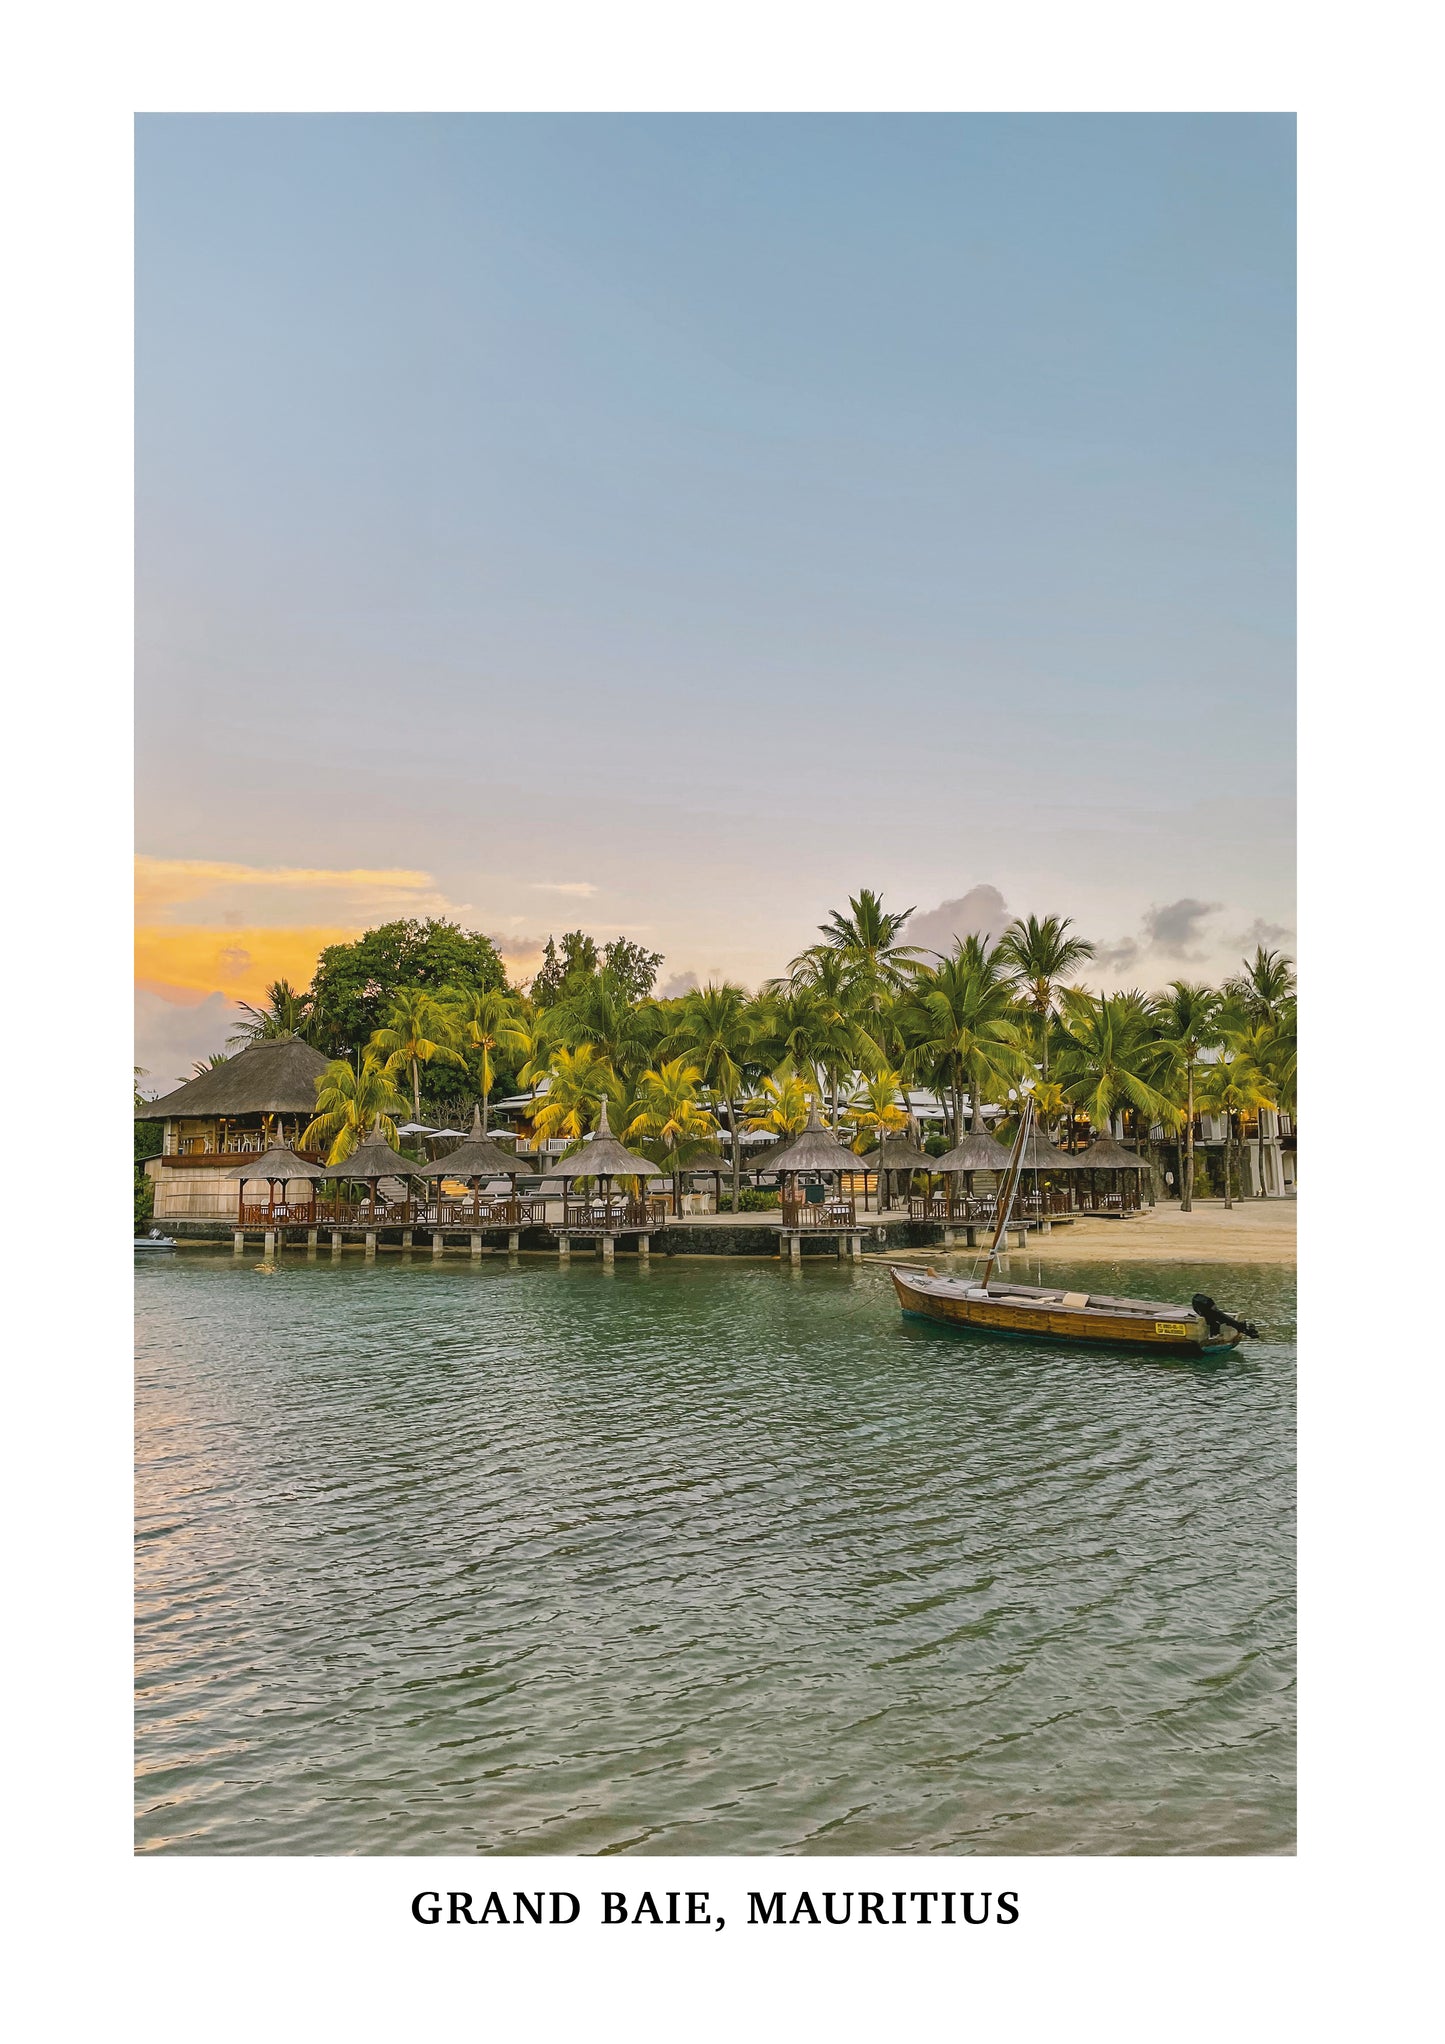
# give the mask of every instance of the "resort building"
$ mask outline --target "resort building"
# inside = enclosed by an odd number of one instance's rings
[[[299,1137],[316,1113],[316,1081],[327,1070],[327,1058],[293,1035],[259,1041],[168,1095],[136,1106],[135,1117],[162,1124],[162,1151],[144,1166],[154,1185],[155,1221],[232,1220],[238,1212],[237,1164],[243,1158],[284,1144],[299,1150]],[[299,1153],[320,1170],[323,1160],[314,1150]]]

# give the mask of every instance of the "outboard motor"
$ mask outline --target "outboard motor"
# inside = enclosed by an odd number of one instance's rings
[[[1258,1338],[1259,1330],[1253,1323],[1235,1318],[1222,1311],[1210,1296],[1203,1294],[1194,1294],[1191,1300],[1192,1309],[1205,1320],[1210,1336],[1217,1336],[1223,1327],[1228,1327],[1247,1337]]]

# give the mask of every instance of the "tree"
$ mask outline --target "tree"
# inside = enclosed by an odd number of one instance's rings
[[[1181,1211],[1191,1212],[1195,1172],[1196,1077],[1202,1052],[1219,1044],[1221,995],[1206,985],[1176,979],[1155,1010],[1161,1033],[1161,1046],[1178,1081],[1182,1081],[1184,1092],[1183,1148],[1181,1160]]]
[[[852,1072],[861,1064],[876,1065],[878,1058],[870,1036],[848,1014],[835,997],[805,975],[792,981],[772,982],[763,990],[758,1006],[759,1049],[762,1060],[779,1074],[789,1067],[806,1077],[822,1101],[832,1100],[831,1120],[836,1124],[843,1074]]]
[[[451,1044],[455,1027],[454,1011],[424,986],[408,986],[395,993],[384,1025],[373,1033],[368,1049],[385,1063],[387,1071],[409,1070],[412,1091],[413,1119],[420,1122],[420,1066],[437,1061],[465,1067],[465,1061]]]
[[[474,1055],[479,1090],[483,1134],[489,1127],[489,1098],[494,1080],[494,1053],[500,1049],[509,1051],[530,1050],[532,1040],[522,1024],[515,997],[504,988],[472,989],[448,988],[443,997],[451,1015],[451,1027],[456,1041]]]
[[[545,1012],[549,1036],[554,1042],[574,1048],[584,1043],[591,1043],[624,1079],[633,1076],[649,1061],[661,1021],[652,1004],[631,1002],[624,987],[607,971],[564,985],[564,998]]]
[[[614,1095],[616,1080],[610,1066],[589,1043],[573,1048],[562,1046],[556,1050],[550,1067],[548,1092],[532,1117],[538,1139],[561,1137],[576,1142],[595,1124],[601,1099]]]
[[[1012,990],[999,949],[975,934],[957,942],[951,956],[918,971],[904,1005],[903,1026],[911,1042],[921,1050],[937,1085],[949,1091],[955,1140],[961,1136],[962,1088],[967,1083],[972,1106],[972,1129],[983,1131],[983,1102],[987,1088],[1002,1090],[1024,1068],[1024,1051]]]
[[[1147,1001],[1135,993],[1099,997],[1071,988],[1062,995],[1060,1076],[1065,1092],[1086,1115],[1096,1130],[1107,1130],[1116,1111],[1131,1109],[1144,1118],[1145,1133],[1155,1120],[1176,1123],[1179,1113],[1155,1083],[1167,1067],[1169,1056],[1155,1033]]]
[[[1025,919],[1016,919],[1004,933],[998,944],[998,955],[1033,1010],[1038,1031],[1040,1073],[1045,1082],[1049,1075],[1049,1036],[1054,1007],[1065,974],[1094,955],[1094,944],[1068,934],[1073,919],[1050,914],[1041,920],[1032,914]]]
[[[664,954],[649,951],[621,935],[609,941],[600,951],[594,938],[579,929],[565,933],[560,942],[548,936],[541,966],[531,982],[531,997],[544,1010],[576,997],[589,981],[605,975],[628,1002],[641,1001],[651,994]]]
[[[333,1056],[359,1052],[383,1023],[396,993],[403,988],[484,990],[506,984],[503,964],[489,938],[442,919],[409,919],[378,926],[354,942],[327,947],[321,954],[311,988],[311,1040]]]
[[[1210,1111],[1222,1114],[1225,1123],[1224,1202],[1226,1208],[1232,1207],[1232,1169],[1236,1119],[1241,1113],[1275,1108],[1275,1093],[1257,1060],[1258,1040],[1254,1030],[1226,1031],[1218,1060],[1201,1068],[1200,1097]]]
[[[675,1214],[681,1215],[681,1171],[688,1157],[716,1139],[717,1122],[700,1101],[698,1091],[702,1076],[700,1067],[681,1056],[645,1071],[640,1078],[635,1110],[625,1132],[661,1145],[671,1163]]]
[[[709,1091],[726,1102],[732,1138],[732,1211],[739,1209],[742,1151],[738,1103],[746,1087],[759,1075],[757,1017],[741,987],[727,981],[692,990],[682,998],[668,1033],[657,1048],[661,1058],[683,1052],[696,1064]]]
[[[210,1054],[204,1058],[193,1061],[192,1070],[193,1077],[200,1077],[230,1062],[226,1052],[217,1052]]]
[[[744,1125],[751,1130],[764,1131],[784,1139],[801,1134],[808,1121],[810,1096],[798,1074],[789,1074],[780,1080],[769,1076],[763,1079],[759,1096],[749,1103]]]
[[[388,1071],[375,1057],[365,1056],[357,1067],[345,1059],[334,1060],[317,1081],[317,1113],[299,1138],[302,1149],[324,1148],[327,1166],[343,1163],[378,1123],[385,1139],[394,1146],[398,1140],[395,1118],[405,1107]]]
[[[1259,945],[1252,960],[1242,961],[1240,972],[1225,982],[1224,991],[1226,998],[1240,1007],[1251,1021],[1274,1024],[1296,996],[1296,980],[1292,959],[1280,952]]]
[[[243,1047],[251,1043],[291,1035],[306,1037],[311,1016],[311,995],[295,990],[285,978],[273,982],[266,988],[265,1005],[260,1007],[244,1002],[237,1003],[242,1016],[228,1040],[228,1048]]]

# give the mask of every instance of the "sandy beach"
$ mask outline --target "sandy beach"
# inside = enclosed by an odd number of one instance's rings
[[[1182,1213],[1177,1202],[1159,1204],[1125,1220],[1081,1218],[1068,1225],[1055,1224],[1048,1236],[1029,1231],[1027,1253],[1030,1260],[1085,1260],[1197,1263],[1292,1264],[1296,1255],[1296,1202],[1292,1199],[1246,1200],[1226,1209],[1221,1201],[1196,1201],[1191,1213]]]

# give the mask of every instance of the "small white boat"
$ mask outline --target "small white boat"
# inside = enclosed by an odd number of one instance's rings
[[[147,1236],[134,1238],[134,1249],[139,1250],[169,1250],[177,1247],[174,1239],[161,1234],[159,1230],[153,1228]]]

